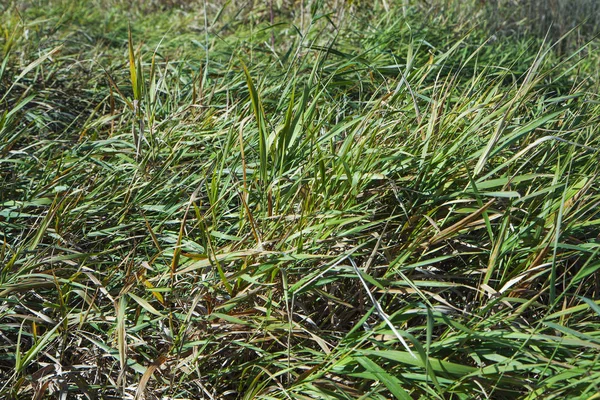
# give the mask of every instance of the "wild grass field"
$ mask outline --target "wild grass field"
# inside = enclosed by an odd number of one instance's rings
[[[26,0],[0,3],[0,399],[591,399],[600,397],[600,81],[600,59],[593,1],[571,2],[570,12],[579,19],[571,24],[564,6],[531,8],[532,3],[493,1],[240,1]]]

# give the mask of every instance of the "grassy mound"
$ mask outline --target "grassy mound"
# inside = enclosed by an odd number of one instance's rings
[[[600,279],[600,205],[599,66],[596,39],[565,54],[567,47],[533,36],[490,35],[488,27],[466,21],[458,8],[402,2],[224,2],[36,0],[0,6],[0,337],[0,397],[9,398],[287,399],[488,398],[589,398],[600,391]]]

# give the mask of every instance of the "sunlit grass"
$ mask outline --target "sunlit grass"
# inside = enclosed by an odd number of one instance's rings
[[[457,9],[425,16],[422,4],[401,2],[339,2],[338,7],[277,2],[262,4],[149,2],[47,0],[3,7],[0,79],[0,398],[139,398],[337,398],[588,398],[599,392],[600,304],[598,297],[600,194],[598,183],[600,148],[596,41],[564,55],[549,39],[489,35],[486,26],[464,25]]]

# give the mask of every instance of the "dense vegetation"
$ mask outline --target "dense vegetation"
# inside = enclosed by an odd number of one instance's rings
[[[349,399],[593,398],[600,390],[600,239],[600,138],[599,59],[593,23],[587,21],[572,32],[518,29],[526,15],[512,13],[501,26],[479,19],[493,11],[477,0],[461,7],[450,1],[275,1],[271,2],[211,1],[30,0],[0,5],[0,398]]]

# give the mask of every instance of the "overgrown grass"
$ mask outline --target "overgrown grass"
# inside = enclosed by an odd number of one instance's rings
[[[199,3],[41,0],[1,6],[0,127],[0,398],[133,398],[350,399],[592,398],[600,391],[599,210],[600,139],[596,40],[567,54],[534,36],[489,36],[485,27],[461,24],[461,13],[452,7],[425,15],[421,4],[402,2],[311,2]]]

